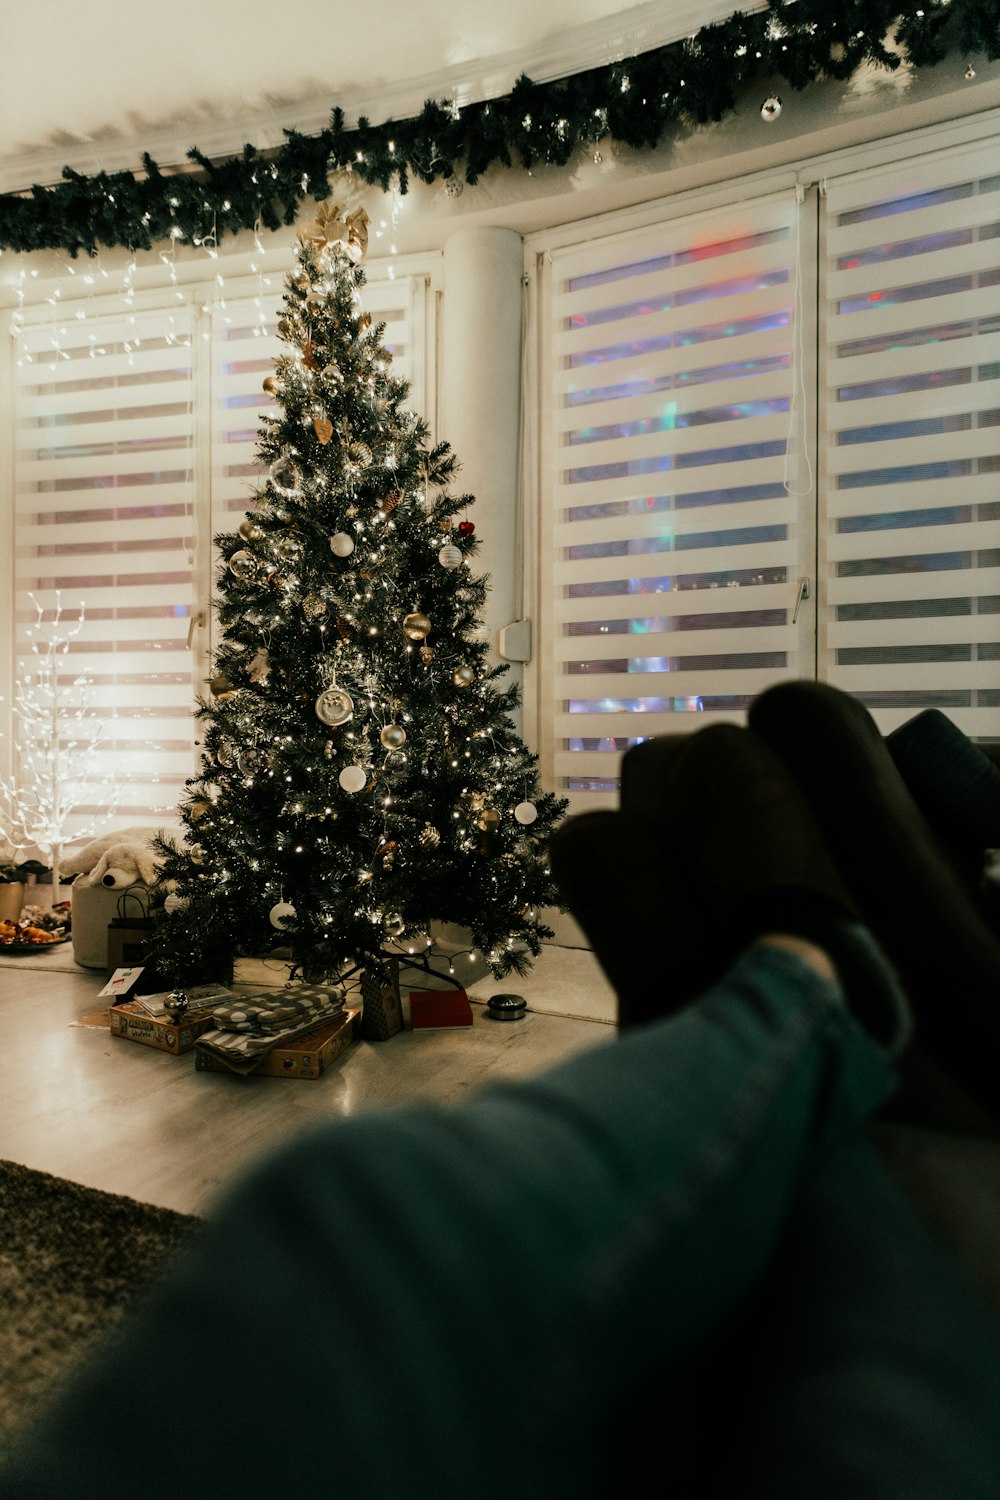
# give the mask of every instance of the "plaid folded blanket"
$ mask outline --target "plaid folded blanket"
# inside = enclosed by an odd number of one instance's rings
[[[299,1030],[305,1025],[315,1025],[345,1008],[346,993],[341,987],[292,985],[213,1007],[213,1024],[216,1030],[258,1037],[278,1038],[291,1030]]]

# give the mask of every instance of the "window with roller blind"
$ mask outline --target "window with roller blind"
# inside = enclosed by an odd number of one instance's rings
[[[213,534],[233,528],[248,506],[260,471],[254,456],[260,414],[274,403],[261,387],[281,346],[275,333],[281,279],[265,293],[262,278],[230,283],[223,298],[169,289],[170,307],[129,308],[119,315],[77,321],[69,298],[62,298],[57,315],[29,308],[14,380],[16,672],[23,673],[31,661],[26,631],[41,604],[44,630],[61,606],[64,626],[85,618],[66,658],[65,688],[82,674],[90,681],[88,719],[100,729],[100,752],[91,770],[93,795],[83,794],[68,834],[84,827],[104,805],[100,783],[109,773],[122,785],[114,826],[171,822],[186,777],[195,770],[195,703],[204,686],[210,647]],[[366,309],[386,325],[385,339],[396,371],[412,383],[410,405],[424,412],[434,343],[426,332],[432,304],[427,272],[369,281],[363,292]]]
[[[539,591],[540,643],[532,681],[544,774],[578,808],[616,801],[619,757],[635,740],[743,715],[752,696],[783,676],[820,677],[863,699],[885,732],[925,707],[940,706],[972,737],[1000,738],[1000,176],[992,141],[921,155],[837,176],[828,160],[806,190],[683,217],[634,231],[548,248],[540,270],[538,462],[542,576]]]
[[[557,787],[578,803],[593,805],[614,793],[621,753],[636,740],[720,718],[739,718],[753,694],[782,677],[812,674],[814,643],[797,611],[801,581],[812,572],[811,502],[804,508],[789,441],[800,418],[795,318],[800,206],[792,192],[555,251],[548,257],[542,425],[543,537],[548,536],[541,591],[543,710],[540,734]]]
[[[973,737],[1000,738],[1000,176],[995,142],[914,160],[828,184],[824,203],[823,362],[823,433],[820,474],[820,669],[832,682],[864,700],[886,731],[925,707],[938,706]]]
[[[80,701],[71,685],[81,674],[88,679],[88,718],[99,731],[101,750],[91,769],[92,785],[82,788],[69,836],[106,808],[99,782],[109,775],[121,784],[118,823],[159,822],[173,807],[191,765],[193,680],[187,633],[197,586],[193,568],[195,515],[192,315],[189,309],[128,313],[77,324],[71,306],[63,305],[59,324],[28,323],[15,378],[15,601],[19,675],[32,668],[24,628],[35,621],[34,601],[42,610],[41,635],[51,632],[56,609],[61,607],[63,627],[84,621],[68,650],[60,680],[68,705]]]

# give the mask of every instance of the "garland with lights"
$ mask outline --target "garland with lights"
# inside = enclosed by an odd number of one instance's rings
[[[334,109],[328,127],[314,136],[287,130],[285,144],[269,153],[248,144],[238,156],[215,162],[194,147],[188,154],[192,167],[166,173],[145,153],[142,172],[97,173],[88,177],[66,166],[61,184],[0,197],[0,248],[24,251],[61,248],[73,256],[108,245],[142,250],[166,240],[218,243],[225,234],[295,222],[302,199],[328,197],[330,172],[349,171],[368,184],[405,193],[412,177],[430,185],[439,180],[455,196],[494,165],[565,164],[579,149],[590,149],[599,159],[601,141],[616,141],[635,149],[654,149],[673,128],[718,121],[756,79],[781,79],[796,91],[828,78],[846,80],[864,63],[893,71],[904,61],[917,68],[937,65],[949,52],[1000,58],[1000,0],[849,0],[833,8],[826,0],[770,0],[766,10],[733,16],[677,43],[543,85],[522,76],[504,98],[466,105],[431,100],[411,119],[374,125],[364,117],[347,129],[341,109]],[[775,118],[781,103],[773,95],[763,118]]]

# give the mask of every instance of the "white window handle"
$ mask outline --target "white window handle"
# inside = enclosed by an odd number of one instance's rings
[[[810,579],[806,576],[801,576],[797,582],[797,594],[792,616],[792,623],[796,624],[800,607],[803,601],[808,600],[811,596],[811,588]]]
[[[196,629],[200,629],[204,626],[205,620],[205,615],[204,611],[198,611],[190,616],[187,640],[187,649],[192,649],[193,640]]]

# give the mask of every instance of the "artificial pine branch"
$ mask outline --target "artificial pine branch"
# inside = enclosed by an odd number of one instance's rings
[[[48,248],[93,254],[102,245],[146,248],[170,235],[195,242],[265,225],[292,224],[305,197],[325,198],[331,171],[351,170],[362,182],[405,193],[412,175],[427,183],[456,177],[473,187],[490,167],[567,163],[580,149],[592,149],[606,137],[640,150],[656,148],[673,132],[720,120],[756,80],[778,78],[797,91],[828,79],[847,80],[862,64],[893,71],[903,59],[916,68],[934,67],[958,47],[965,54],[1000,58],[1000,0],[811,0],[771,0],[766,8],[703,27],[694,37],[544,85],[520,77],[506,97],[459,107],[430,99],[414,119],[373,123],[365,118],[349,129],[338,106],[326,128],[312,136],[286,130],[284,145],[270,154],[247,144],[240,156],[212,162],[194,146],[188,155],[202,170],[165,174],[146,153],[140,179],[127,172],[86,177],[66,167],[62,183],[0,198],[0,247],[21,251]]]

